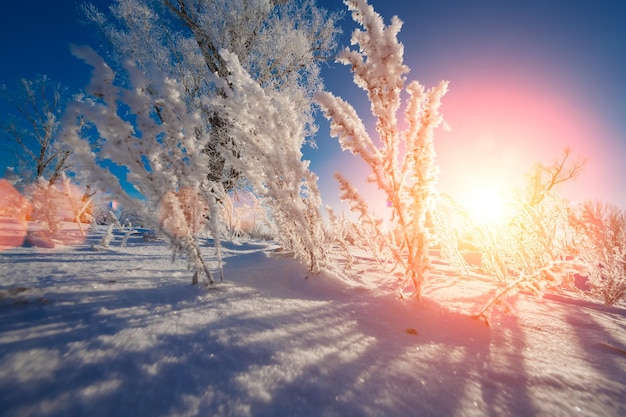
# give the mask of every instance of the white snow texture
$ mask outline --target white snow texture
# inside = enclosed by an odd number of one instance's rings
[[[495,281],[483,276],[461,277],[439,259],[421,301],[396,299],[397,292],[373,258],[360,254],[351,273],[343,278],[329,274],[311,275],[301,263],[278,255],[275,245],[257,241],[223,245],[227,281],[210,290],[190,285],[182,264],[172,264],[165,241],[144,242],[140,235],[132,235],[123,249],[118,246],[123,234],[117,231],[108,251],[90,250],[105,234],[105,226],[77,247],[14,248],[0,254],[0,415],[15,417],[38,416],[471,416],[622,416],[626,414],[626,309],[624,304],[609,308],[574,294],[549,292],[542,301],[521,293],[509,302],[515,304],[515,316],[496,308],[492,315],[492,328],[471,317],[495,289]],[[213,266],[216,260],[208,242],[201,248]]]

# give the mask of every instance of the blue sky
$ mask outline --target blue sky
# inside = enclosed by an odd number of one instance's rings
[[[399,39],[405,44],[405,61],[411,69],[409,80],[416,79],[429,87],[443,79],[450,80],[450,90],[441,109],[452,130],[438,131],[436,140],[440,175],[439,190],[461,197],[480,187],[506,189],[520,184],[524,175],[536,161],[548,163],[559,156],[562,147],[570,145],[575,155],[588,157],[586,169],[578,180],[563,187],[560,192],[572,200],[600,199],[626,207],[626,62],[626,4],[617,0],[552,0],[534,1],[480,0],[445,0],[431,1],[371,0],[371,4],[388,21],[395,13],[405,22]],[[82,24],[77,4],[72,1],[37,1],[3,2],[0,6],[0,53],[3,63],[0,67],[0,83],[12,85],[21,77],[31,78],[43,73],[75,90],[86,87],[90,70],[69,53],[69,43],[86,44],[99,48],[98,38],[91,27]],[[362,180],[368,172],[354,157],[340,151],[336,139],[329,138],[326,120],[319,118],[318,150],[305,150],[314,170],[318,174],[325,204],[338,205],[337,188],[331,175],[339,169],[369,195],[373,206],[383,210],[385,199]],[[334,63],[323,70],[328,90],[353,103],[368,126],[373,125],[365,95],[353,86],[348,68]],[[343,44],[347,46],[354,24],[347,14],[342,23],[344,30]],[[344,9],[340,0],[326,0],[319,3],[334,9]],[[96,4],[105,5],[111,2],[99,0]]]

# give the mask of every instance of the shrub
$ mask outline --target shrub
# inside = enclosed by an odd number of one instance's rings
[[[586,202],[573,211],[571,220],[579,234],[579,238],[576,246],[581,257],[589,264],[590,268],[588,283],[591,287],[592,292],[601,297],[606,305],[613,305],[626,296],[626,211],[611,204],[598,202]]]
[[[350,202],[351,208],[360,213],[361,219],[376,227],[379,241],[389,250],[397,267],[402,269],[406,279],[412,283],[415,295],[419,298],[426,273],[430,267],[428,252],[431,241],[430,226],[435,194],[434,188],[437,178],[437,169],[435,165],[434,131],[443,120],[438,110],[442,96],[446,93],[448,85],[446,81],[427,91],[416,80],[405,86],[405,74],[410,70],[403,62],[403,45],[396,39],[403,23],[395,16],[388,27],[366,0],[345,0],[353,18],[365,30],[355,30],[352,35],[352,45],[358,45],[358,50],[345,49],[338,57],[339,62],[350,66],[355,84],[367,93],[376,122],[376,130],[382,146],[377,148],[355,110],[349,103],[329,93],[320,93],[315,96],[331,126],[331,134],[339,139],[342,148],[360,156],[373,173],[367,178],[385,192],[392,211],[392,218],[387,232],[382,229],[382,223],[369,213],[367,206],[354,187],[340,174],[335,174],[340,184],[341,198]],[[400,94],[405,90],[408,94],[404,116],[407,126],[405,130],[399,130],[397,116],[401,102]]]

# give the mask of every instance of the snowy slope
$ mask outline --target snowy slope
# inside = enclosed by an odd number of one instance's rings
[[[496,309],[490,328],[470,316],[482,307],[496,287],[484,277],[461,278],[440,261],[421,302],[398,299],[395,278],[364,255],[349,273],[308,276],[304,267],[281,256],[274,245],[254,241],[224,245],[226,281],[212,290],[192,285],[183,259],[173,262],[165,242],[143,242],[140,236],[132,236],[126,248],[119,247],[120,235],[108,251],[91,249],[101,236],[91,235],[86,242],[74,247],[8,249],[0,253],[0,416],[505,416],[626,416],[626,310],[623,305],[611,309],[572,293],[549,294],[542,302],[521,294],[513,301],[515,316]],[[207,244],[206,257],[212,257],[212,249]]]

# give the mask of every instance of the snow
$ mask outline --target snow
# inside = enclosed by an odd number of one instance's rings
[[[385,271],[364,253],[358,255],[359,262],[347,273],[308,274],[305,267],[283,255],[276,245],[259,240],[223,244],[225,281],[212,289],[190,285],[190,274],[183,259],[173,261],[165,240],[144,242],[140,234],[131,236],[126,247],[118,247],[123,235],[118,234],[108,250],[94,250],[105,229],[90,234],[85,242],[75,246],[8,248],[0,253],[0,416],[14,416],[528,416],[626,416],[626,309],[624,304],[609,308],[572,291],[551,292],[541,301],[521,293],[510,301],[514,315],[498,307],[493,314],[491,328],[470,316],[484,306],[498,285],[474,271],[470,278],[460,276],[435,254],[435,269],[423,292],[423,300],[399,299],[395,275]],[[210,241],[202,247],[213,268],[217,266]]]

